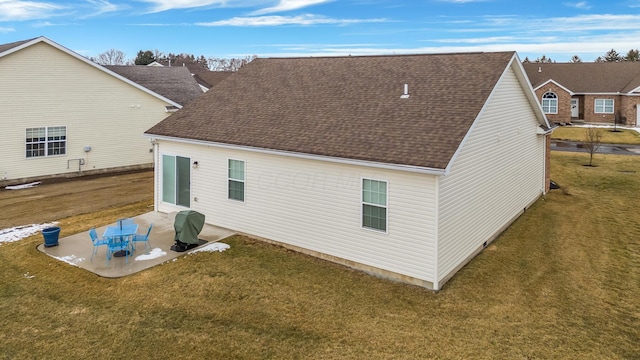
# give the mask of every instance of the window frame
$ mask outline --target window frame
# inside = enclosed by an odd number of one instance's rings
[[[25,159],[67,156],[67,126],[63,125],[59,125],[55,126],[47,126],[31,127],[25,128]],[[38,135],[37,139],[34,135]]]
[[[557,114],[558,112],[558,97],[556,93],[552,91],[547,91],[542,95],[541,102],[542,109],[545,114]],[[551,96],[552,95],[554,97],[546,97],[547,95]]]
[[[597,114],[614,114],[615,112],[615,99],[600,98],[596,98],[595,100],[594,98],[594,113]],[[611,111],[606,111],[607,109],[607,102],[610,102]],[[599,106],[598,105],[599,101],[603,103]]]
[[[362,229],[370,231],[374,231],[379,233],[388,234],[389,224],[389,200],[388,202],[389,194],[389,182],[386,180],[382,180],[370,178],[362,177],[360,184],[361,204],[360,208],[361,212],[360,217],[360,224]],[[365,185],[366,181],[369,181],[379,183],[383,183],[385,186],[384,200],[384,204],[381,204],[369,201],[365,201]],[[365,213],[365,207],[379,208],[384,210],[384,227],[383,229],[366,224]],[[379,194],[381,192],[376,192]]]
[[[227,158],[227,200],[243,203],[247,202],[246,201],[246,161],[232,158]],[[238,163],[242,163],[242,179],[232,177],[232,162]],[[242,199],[232,197],[232,183],[242,185]],[[237,194],[238,190],[234,188],[233,194]]]

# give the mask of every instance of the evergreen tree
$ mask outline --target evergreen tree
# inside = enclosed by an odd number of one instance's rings
[[[573,55],[570,61],[572,63],[581,63],[582,61],[582,59],[577,55]]]
[[[152,51],[148,50],[144,51],[140,50],[137,54],[136,59],[135,57],[134,64],[137,65],[147,65],[155,61],[156,61],[156,57]]]

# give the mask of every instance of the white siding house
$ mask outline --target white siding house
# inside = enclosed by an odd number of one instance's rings
[[[69,50],[46,38],[42,37],[0,46],[0,106],[3,111],[0,121],[3,137],[0,165],[0,184],[7,184],[44,179],[57,176],[71,176],[116,170],[151,168],[153,161],[152,145],[143,135],[144,131],[168,116],[167,106],[182,107],[179,103],[158,94]]]
[[[205,214],[207,222],[381,276],[437,290],[465,263],[497,236],[547,189],[545,155],[549,128],[515,53],[483,53],[473,54],[291,59],[257,59],[197,100],[146,132],[156,145],[155,211],[172,212],[189,208]],[[460,105],[463,90],[477,97]]]

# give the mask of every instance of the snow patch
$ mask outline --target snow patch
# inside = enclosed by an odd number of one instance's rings
[[[230,246],[229,245],[224,243],[215,242],[213,243],[212,243],[202,247],[189,252],[189,254],[191,254],[199,252],[221,252],[226,250],[230,248]]]
[[[135,257],[135,260],[138,261],[150,260],[154,259],[159,258],[166,255],[168,253],[159,248],[155,248],[151,250],[149,254],[145,254]]]
[[[42,183],[38,181],[39,182],[33,182],[31,183],[18,185],[6,186],[5,189],[10,190],[17,190],[29,188],[34,187]]]
[[[34,235],[44,229],[49,227],[56,226],[59,222],[51,222],[53,223],[37,224],[33,224],[15,227],[3,229],[0,229],[0,244],[18,241],[24,238]]]

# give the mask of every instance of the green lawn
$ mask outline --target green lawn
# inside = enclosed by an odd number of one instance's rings
[[[619,128],[614,133],[613,128],[602,128],[602,143],[617,144],[633,144],[635,145],[640,144],[640,133],[634,130],[624,129]],[[581,141],[585,140],[585,127],[572,127],[566,126],[564,127],[559,127],[554,130],[551,138],[559,140]]]
[[[640,189],[640,157],[595,154],[595,167],[586,167],[588,154],[553,152],[552,179],[564,187],[539,200],[501,236],[436,293],[424,289],[388,281],[241,236],[226,239],[232,248],[222,253],[197,253],[121,279],[105,279],[41,254],[37,249],[41,235],[0,246],[0,359],[134,358],[265,359],[640,359],[640,211],[637,200]],[[85,230],[85,223],[148,211],[147,202],[61,220],[66,233]]]

